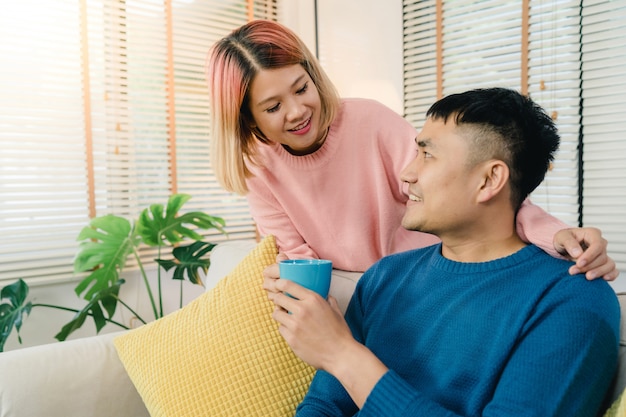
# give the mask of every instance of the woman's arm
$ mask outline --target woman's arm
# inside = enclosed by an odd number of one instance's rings
[[[535,244],[553,257],[564,257],[577,263],[568,271],[573,275],[583,272],[589,280],[601,277],[608,281],[616,279],[619,273],[614,261],[607,255],[607,241],[603,238],[600,229],[588,227],[582,228],[572,228],[532,203],[526,198],[519,211],[517,217],[517,233],[525,241]]]
[[[287,258],[320,258],[317,254],[308,244],[300,234],[291,220],[279,203],[271,194],[270,190],[263,188],[263,184],[259,181],[252,180],[248,182],[249,191],[247,197],[251,214],[256,224],[258,232],[262,236],[273,235],[280,253]]]

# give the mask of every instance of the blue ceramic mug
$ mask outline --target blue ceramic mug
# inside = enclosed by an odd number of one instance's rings
[[[293,281],[306,288],[316,292],[325,299],[327,298],[330,286],[332,271],[332,261],[328,260],[314,259],[296,259],[292,260],[284,260],[279,263],[280,278]]]

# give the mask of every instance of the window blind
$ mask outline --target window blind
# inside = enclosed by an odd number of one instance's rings
[[[184,209],[202,211],[225,218],[230,239],[255,237],[255,229],[244,198],[224,192],[213,177],[209,163],[209,112],[204,71],[206,55],[212,44],[251,17],[276,19],[276,0],[208,0],[201,2],[182,0],[96,0],[68,1],[23,0],[4,4],[0,19],[0,53],[7,58],[0,67],[0,143],[0,233],[3,237],[0,253],[0,287],[21,277],[32,283],[71,279],[73,257],[77,249],[76,235],[91,217],[112,214],[133,218],[151,203],[165,204],[171,192],[190,193],[193,197]],[[209,232],[208,239],[217,242],[226,237]]]
[[[415,1],[404,0],[404,23],[405,111],[407,119],[418,128],[423,124],[426,110],[437,98],[436,90],[441,89],[444,96],[469,89],[499,86],[523,91],[522,81],[528,85],[528,93],[541,105],[558,115],[556,121],[562,136],[561,148],[545,181],[531,196],[531,200],[555,216],[572,225],[578,225],[578,196],[579,84],[579,58],[576,52],[579,47],[578,4],[572,1],[531,1],[526,20],[522,2],[499,0],[476,1],[468,0]],[[441,57],[441,76],[436,75],[437,56]],[[528,48],[528,59],[522,62],[523,48]],[[436,20],[438,3],[441,10],[441,23]],[[435,40],[438,35],[443,39],[439,48]],[[528,39],[523,36],[523,27],[527,27]],[[521,80],[525,73],[528,79]]]
[[[88,220],[86,199],[85,172],[86,168],[82,92],[80,17],[75,1],[45,2],[26,0],[18,2],[5,2],[0,17],[0,50],[4,58],[0,70],[0,138],[2,149],[0,153],[0,232],[2,239],[0,254],[0,279],[66,275],[71,272],[71,260],[76,248],[75,239],[80,229]]]
[[[582,5],[582,129],[584,141],[583,152],[583,183],[582,202],[583,222],[600,228],[609,242],[609,254],[617,263],[620,270],[626,272],[626,142],[624,138],[626,131],[626,101],[623,96],[626,91],[626,0],[583,0]]]
[[[437,44],[436,0],[428,0],[424,1],[404,1],[403,8],[403,30],[404,34],[403,41],[404,47],[403,51],[404,67],[404,115],[406,119],[419,129],[423,123],[425,114],[431,104],[437,100]]]
[[[443,1],[443,95],[464,91],[470,88],[497,86],[520,89],[521,31],[521,11],[520,2],[493,0],[477,2],[470,0]]]
[[[531,195],[531,200],[559,219],[572,226],[579,226],[579,181],[580,95],[580,3],[576,0],[530,1],[528,41],[528,94],[551,115],[559,130],[561,141],[555,160],[544,181]]]

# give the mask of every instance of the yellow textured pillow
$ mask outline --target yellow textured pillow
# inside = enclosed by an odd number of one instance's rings
[[[612,405],[609,410],[607,410],[603,417],[622,417],[626,416],[626,389],[620,396]]]
[[[268,236],[227,276],[220,281],[215,288],[207,292],[180,310],[116,338],[114,342],[120,358],[152,417],[219,416],[292,416],[307,390],[315,370],[296,357],[278,332],[278,325],[271,317],[273,306],[262,287],[264,268],[275,262],[277,251],[274,236]]]

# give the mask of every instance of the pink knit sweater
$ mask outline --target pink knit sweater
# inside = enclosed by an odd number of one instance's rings
[[[304,156],[292,156],[280,145],[260,145],[259,151],[264,161],[264,167],[249,166],[255,177],[248,179],[248,199],[252,215],[262,236],[273,234],[280,250],[290,258],[323,258],[332,260],[334,268],[363,272],[381,257],[397,252],[427,246],[439,241],[435,236],[404,229],[401,225],[407,199],[400,177],[401,170],[415,157],[416,147],[414,140],[418,132],[399,115],[376,101],[364,99],[344,99],[339,113],[332,125],[323,146],[312,154]],[[518,216],[518,232],[523,239],[529,240],[555,256],[552,240],[555,232],[568,226],[526,201]]]

